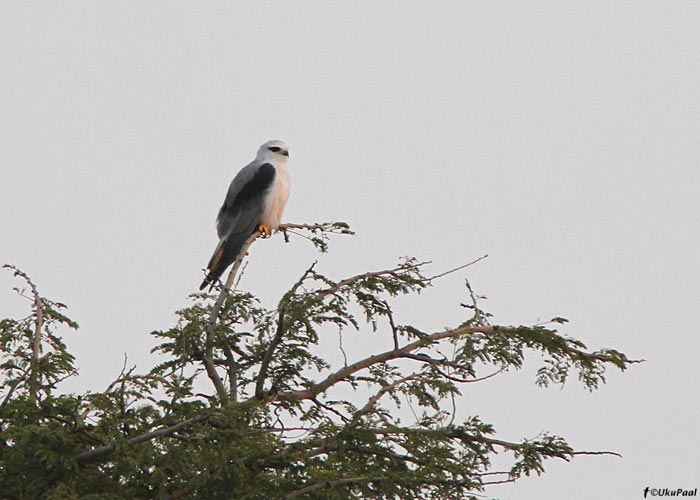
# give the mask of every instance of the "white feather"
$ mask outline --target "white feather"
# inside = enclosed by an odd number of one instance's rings
[[[278,229],[289,196],[290,186],[290,177],[287,170],[288,158],[287,154],[288,148],[284,142],[276,140],[266,142],[258,149],[257,160],[272,164],[276,170],[276,174],[272,184],[264,200],[263,214],[260,221],[261,224],[266,226],[272,230]],[[275,147],[280,148],[280,151],[274,152],[268,148]]]
[[[275,178],[273,184],[268,192],[264,202],[264,211],[260,222],[274,231],[278,228],[288,199],[290,187],[290,178],[287,169],[286,162],[275,162],[273,164],[276,170]]]

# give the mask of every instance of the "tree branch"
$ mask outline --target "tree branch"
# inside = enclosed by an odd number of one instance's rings
[[[258,230],[248,238],[241,249],[238,257],[234,263],[225,284],[220,291],[219,295],[216,302],[210,312],[206,329],[205,350],[202,354],[202,359],[207,375],[211,380],[222,403],[224,404],[229,400],[229,396],[224,386],[223,382],[216,369],[213,361],[214,357],[213,351],[215,334],[221,308],[225,300],[229,293],[237,272],[250,246],[261,234]]]
[[[6,263],[3,268],[11,269],[15,276],[19,276],[27,283],[31,290],[33,295],[33,306],[35,314],[34,334],[32,348],[32,354],[29,377],[29,396],[31,401],[36,401],[39,387],[39,379],[38,366],[41,360],[42,329],[43,327],[43,300],[38,291],[36,286],[28,275],[15,266]]]
[[[399,379],[383,387],[373,396],[367,402],[353,417],[353,421],[355,421],[361,416],[370,411],[385,394],[389,393],[402,384],[424,374],[421,372],[416,372]]]
[[[466,264],[457,267],[445,272],[427,278],[428,282],[436,279],[453,273],[463,269],[471,266],[489,257],[486,254]]]
[[[256,381],[255,396],[259,399],[263,399],[264,395],[264,384],[271,361],[275,351],[282,339],[286,330],[285,318],[286,304],[289,299],[295,294],[297,290],[309,275],[313,272],[316,262],[314,262],[303,274],[301,277],[283,297],[280,301],[278,308],[278,316],[276,333],[264,355]]]
[[[328,443],[327,445],[306,451],[303,456],[308,459],[313,457],[331,452],[340,450],[366,455],[371,455],[398,460],[405,462],[409,462],[421,466],[425,466],[431,463],[409,455],[397,453],[385,448],[370,448],[345,444],[339,445],[336,443]]]
[[[336,229],[341,229],[341,226],[337,226],[333,223],[302,224],[290,223],[283,223],[285,224],[280,224],[278,229],[281,231],[285,231],[291,229],[300,229],[307,230],[311,231],[332,232]],[[349,230],[346,228],[342,228],[346,232],[340,231],[344,234],[355,234],[351,231],[347,232]]]
[[[127,443],[132,445],[162,437],[170,436],[179,430],[189,425],[206,420],[209,416],[207,412],[180,422],[171,426],[158,429],[135,437],[128,440]],[[116,449],[118,445],[114,444],[95,448],[79,453],[75,458],[78,463],[86,463],[101,460],[112,454]]]
[[[327,296],[332,294],[343,288],[361,280],[369,278],[390,275],[398,278],[401,271],[416,271],[425,265],[430,264],[430,261],[424,261],[413,264],[404,264],[391,269],[365,273],[353,276],[332,284],[328,288],[319,290],[316,293],[319,299],[323,299]],[[427,281],[429,280],[423,279],[420,281]]]
[[[1,404],[0,402],[0,410],[2,410],[9,402],[16,389],[20,386],[20,384],[31,376],[31,371],[25,371],[18,377],[14,381],[9,384],[8,392],[6,394]],[[38,362],[41,362],[51,356],[52,354],[50,351],[39,358]]]
[[[389,427],[385,428],[372,428],[367,430],[379,435],[403,434],[408,435],[431,435],[444,436],[461,441],[473,442],[477,442],[513,451],[518,451],[532,445],[532,442],[518,443],[488,437],[481,435],[476,435],[467,433],[455,428],[437,428],[433,429],[423,428],[410,428]],[[562,453],[546,455],[549,457],[554,457],[563,459],[568,461],[570,457],[578,455],[606,455],[622,457],[619,453],[608,451],[578,451],[570,450]]]
[[[322,381],[305,390],[285,391],[269,397],[267,401],[282,400],[310,399],[325,391],[332,386],[357,372],[376,364],[404,357],[410,352],[429,345],[442,339],[456,337],[461,335],[477,333],[491,333],[499,329],[504,331],[504,327],[490,326],[477,326],[473,327],[464,327],[432,334],[420,339],[401,348],[370,356],[333,373]]]
[[[226,360],[229,379],[229,388],[230,396],[233,402],[237,402],[238,398],[238,372],[239,366],[235,359],[232,351],[230,347],[227,346],[223,349]]]
[[[214,339],[220,311],[226,298],[229,294],[235,278],[249,248],[256,239],[262,235],[259,231],[255,231],[245,242],[238,257],[234,263],[228,276],[210,313],[206,329],[205,350],[201,358],[207,374],[214,386],[219,397],[224,404],[229,400],[228,395],[221,378],[215,368],[213,350]],[[282,231],[287,239],[286,233],[287,229],[302,229],[314,232],[337,232],[343,234],[354,234],[345,223],[299,224],[288,223],[279,225],[278,230]],[[260,393],[263,388],[259,386],[264,380],[270,360],[263,366],[261,366],[261,373],[256,384],[256,395]],[[281,339],[281,336],[277,341],[272,343],[266,355],[271,358],[277,345]],[[283,334],[283,330],[278,328],[278,333]],[[310,271],[307,271],[301,281],[305,278]]]
[[[287,500],[299,497],[319,490],[332,488],[360,483],[379,481],[384,479],[380,477],[367,477],[361,476],[359,477],[354,477],[335,480],[328,480],[312,484],[303,488],[294,491],[288,494],[283,499]]]
[[[476,325],[474,326],[466,326],[431,334],[417,340],[399,349],[394,349],[375,355],[370,356],[345,367],[329,375],[322,381],[304,390],[283,391],[269,397],[266,401],[285,400],[297,400],[310,399],[325,391],[334,385],[360,371],[374,365],[400,358],[410,357],[411,352],[430,345],[444,339],[453,338],[465,335],[479,333],[488,335],[498,331],[506,333],[518,331],[518,327],[506,327],[495,325]],[[589,353],[567,345],[567,351],[584,359],[613,363],[619,365],[620,359],[609,355],[598,353]],[[630,360],[624,357],[623,362],[627,364],[642,362],[644,360]],[[418,358],[430,363],[430,358],[419,356]]]
[[[102,393],[99,394],[104,395],[108,395],[118,383],[123,382],[125,378],[129,377],[133,373],[137,366],[135,365],[127,371],[126,369],[128,360],[126,353],[124,355],[124,360],[122,368],[119,374],[116,379],[112,381]],[[81,414],[80,416],[80,420],[85,420],[88,416],[90,412],[93,408],[93,404],[88,404]]]

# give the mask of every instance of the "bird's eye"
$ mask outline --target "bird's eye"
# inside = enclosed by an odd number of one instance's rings
[[[277,152],[281,151],[281,149],[280,147],[272,146],[274,147],[269,147],[268,149],[273,152],[277,153]]]

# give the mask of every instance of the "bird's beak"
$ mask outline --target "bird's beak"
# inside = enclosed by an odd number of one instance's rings
[[[289,152],[287,151],[282,151],[282,154],[287,157],[289,157]]]

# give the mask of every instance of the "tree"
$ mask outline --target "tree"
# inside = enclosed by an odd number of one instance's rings
[[[30,300],[32,311],[25,319],[0,321],[0,482],[4,499],[47,499],[194,498],[223,499],[472,498],[487,485],[514,481],[533,473],[540,475],[548,458],[568,460],[577,455],[611,453],[573,450],[562,437],[545,433],[517,443],[500,438],[491,425],[474,415],[458,423],[448,402],[460,396],[460,387],[521,367],[528,352],[538,352],[544,360],[537,373],[537,385],[563,384],[573,373],[591,391],[605,382],[605,369],[611,365],[624,371],[634,361],[615,349],[588,350],[581,341],[561,335],[552,327],[567,322],[562,317],[535,326],[505,326],[494,324],[467,282],[471,303],[464,304],[465,320],[454,327],[428,332],[400,322],[392,307],[392,299],[434,286],[444,274],[426,277],[424,263],[408,257],[391,268],[339,279],[322,273],[312,264],[272,308],[265,308],[251,293],[231,288],[242,259],[236,262],[226,284],[209,293],[191,294],[191,305],[177,312],[177,325],[154,333],[162,362],[143,375],[126,366],[106,390],[79,395],[59,393],[56,384],[75,375],[74,359],[61,340],[57,329],[79,327],[63,313],[65,306],[42,297],[28,276],[14,266],[6,266],[30,288],[16,290]],[[316,351],[320,334],[331,329],[348,336],[367,328],[390,340],[390,348],[361,359],[327,360]],[[291,231],[311,231],[310,240],[323,252],[330,233],[352,233],[344,223],[284,226],[284,235]],[[493,469],[492,458],[502,452],[513,460],[508,470]],[[401,407],[416,408],[415,417],[402,418]],[[260,234],[254,233],[246,244],[245,250]]]

